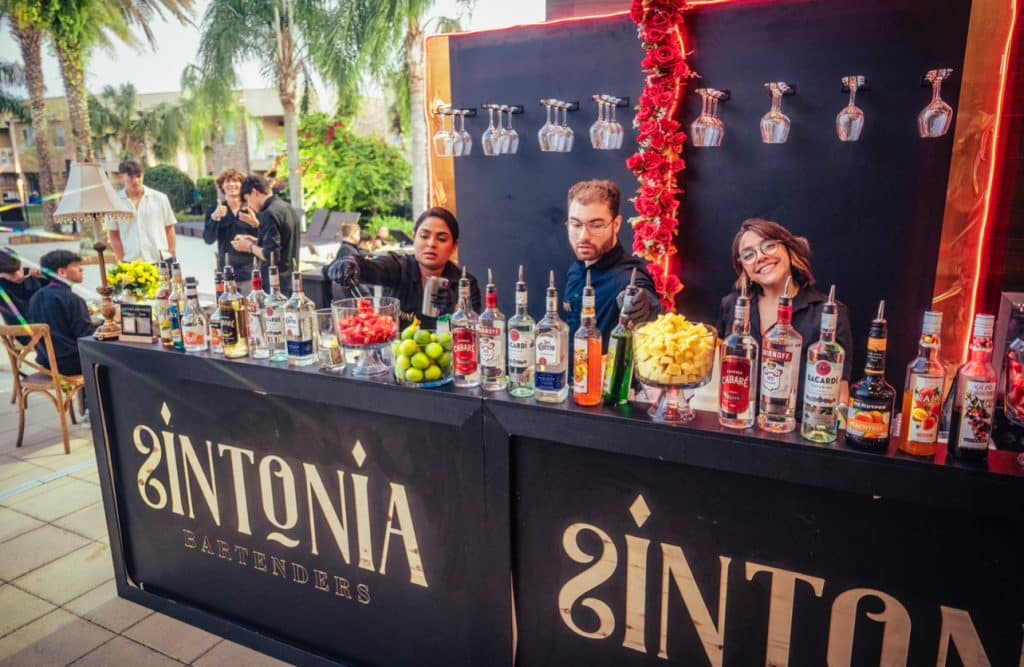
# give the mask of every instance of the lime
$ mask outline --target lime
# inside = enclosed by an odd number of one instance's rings
[[[419,352],[419,347],[415,341],[406,339],[401,342],[398,349],[399,354],[410,357]]]
[[[410,368],[405,371],[405,380],[411,382],[418,383],[423,381],[424,377],[423,371],[417,368]]]
[[[404,371],[411,367],[410,357],[406,355],[402,354],[397,357],[395,362],[396,368],[402,371]]]
[[[431,365],[431,361],[426,355],[421,352],[417,352],[411,359],[411,364],[414,368],[422,370]]]
[[[420,330],[414,333],[413,339],[419,346],[424,346],[431,342],[431,332],[424,330]]]
[[[426,370],[423,375],[424,379],[428,381],[434,381],[439,380],[442,376],[442,370],[436,365],[431,365]]]
[[[441,355],[437,361],[437,364],[443,368],[446,369],[450,367],[452,362],[452,356],[450,352],[446,352]]]
[[[433,360],[437,360],[443,353],[444,355],[444,350],[442,346],[436,342],[432,342],[427,344],[424,350],[423,350],[428,357]]]
[[[418,326],[414,324],[410,325],[403,330],[400,337],[403,340],[407,340],[412,339],[418,330]]]
[[[400,353],[400,342],[398,340],[391,342],[391,350],[393,355],[397,357]]]
[[[431,341],[433,342],[437,342],[438,340],[438,335],[435,333],[437,332],[432,332],[431,335]]]
[[[438,341],[445,350],[450,352],[453,348],[453,339],[451,333],[446,333],[439,336]]]

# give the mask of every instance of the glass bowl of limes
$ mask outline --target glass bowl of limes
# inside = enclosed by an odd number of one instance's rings
[[[453,341],[450,333],[441,333],[419,328],[419,322],[415,322],[402,331],[400,338],[392,343],[391,347],[395,360],[395,378],[402,385],[424,388],[438,387],[453,381]]]

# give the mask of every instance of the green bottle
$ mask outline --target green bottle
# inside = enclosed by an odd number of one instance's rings
[[[603,404],[610,406],[627,404],[633,376],[633,335],[628,318],[621,313],[627,312],[638,291],[636,284],[636,269],[634,267],[630,283],[626,290],[618,323],[609,336],[608,350],[602,395]]]

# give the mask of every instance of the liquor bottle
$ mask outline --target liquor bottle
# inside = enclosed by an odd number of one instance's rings
[[[720,354],[720,397],[719,420],[721,425],[730,428],[743,429],[752,427],[755,421],[759,351],[759,345],[750,333],[750,309],[751,305],[745,276],[741,284],[741,291],[736,301],[731,333],[723,341]]]
[[[636,285],[637,268],[633,268],[631,279],[625,293],[618,323],[610,334],[602,396],[602,403],[610,406],[627,404],[632,381],[633,367],[633,334],[629,318],[623,314],[628,311],[638,292]]]
[[[180,263],[175,260],[172,264],[172,273],[171,292],[168,298],[168,309],[171,331],[172,345],[174,349],[184,351],[185,349],[181,327],[181,316],[183,312],[186,298]]]
[[[235,282],[233,269],[230,264],[226,264],[224,268],[225,290],[218,302],[220,329],[222,339],[224,356],[228,358],[242,358],[248,356],[246,307]]]
[[[838,437],[838,413],[842,376],[846,352],[836,341],[836,332],[838,308],[835,299],[836,287],[831,285],[828,300],[823,307],[820,324],[820,339],[808,348],[805,373],[804,398],[801,425],[801,434],[804,439],[821,444],[833,443]]]
[[[215,295],[214,308],[209,319],[210,341],[210,348],[212,353],[224,355],[223,338],[221,330],[219,305],[220,300],[224,293],[224,288],[223,271],[217,270],[214,275],[215,283]]]
[[[1011,322],[1007,337],[1014,336],[1014,340],[1009,343],[1005,359],[1003,372],[1005,380],[1003,395],[1004,414],[1009,423],[1018,427],[1024,427],[1024,304],[1016,304],[1011,313]]]
[[[186,306],[181,318],[181,328],[186,352],[202,352],[207,350],[207,321],[197,297],[197,285],[195,277],[188,277],[185,284],[186,296]]]
[[[506,321],[498,306],[498,299],[491,269],[488,269],[488,282],[486,286],[485,309],[479,317],[478,328],[478,340],[481,375],[481,388],[490,391],[498,391],[506,388],[507,382],[505,358],[506,346]]]
[[[602,351],[602,338],[600,330],[596,326],[595,290],[591,285],[591,275],[588,269],[586,276],[586,283],[582,291],[581,324],[574,337],[573,350],[573,360],[574,378],[573,397],[575,403],[585,406],[598,405],[601,401],[602,379],[601,375]]]
[[[317,355],[315,339],[316,320],[315,305],[309,298],[304,295],[301,274],[297,271],[293,271],[293,291],[285,306],[284,317],[284,327],[287,344],[288,364],[294,366],[305,366],[315,363]]]
[[[270,291],[265,301],[265,320],[267,343],[270,352],[269,356],[270,362],[283,363],[288,363],[287,341],[285,336],[284,321],[285,306],[288,300],[283,294],[280,288],[279,268],[271,261],[268,267],[268,275],[270,286]]]
[[[942,398],[946,376],[946,371],[940,359],[940,340],[942,312],[927,311],[924,316],[918,355],[908,366],[906,375],[899,432],[891,434],[901,451],[918,456],[931,456],[935,453],[942,408]]]
[[[451,325],[453,341],[454,385],[458,387],[470,388],[480,386],[480,375],[477,336],[478,317],[473,308],[471,297],[471,287],[466,267],[463,267],[462,276],[459,281],[458,290],[458,302],[456,310],[451,317]]]
[[[758,425],[762,430],[778,433],[792,432],[796,425],[795,414],[799,372],[801,360],[802,337],[792,325],[792,299],[788,296],[791,278],[787,278],[783,294],[779,299],[777,321],[763,337]]]
[[[156,299],[157,303],[157,320],[159,327],[161,341],[164,347],[173,347],[173,340],[171,332],[171,323],[169,307],[171,290],[170,267],[168,263],[161,261],[158,263],[159,271],[159,285]]]
[[[534,374],[535,368],[535,322],[528,312],[528,296],[523,267],[519,265],[519,279],[515,286],[515,300],[516,312],[508,321],[508,380],[509,394],[516,398],[527,398],[533,396],[535,392]]]
[[[846,443],[858,448],[883,452],[887,450],[890,439],[890,427],[896,391],[884,378],[887,341],[887,322],[884,317],[885,300],[881,300],[878,312],[869,329],[865,370],[865,376],[851,387],[848,405],[846,437]]]
[[[248,341],[250,357],[254,359],[270,359],[270,350],[267,339],[266,320],[266,307],[267,295],[263,290],[262,277],[254,257],[254,268],[252,276],[252,290],[246,298],[248,329]]]
[[[998,378],[992,365],[994,316],[978,314],[975,319],[968,360],[958,371],[952,390],[954,394],[950,419],[950,430],[948,440],[948,450],[951,457],[963,460],[984,461],[987,457],[991,433],[996,389]]]
[[[554,271],[550,271],[549,286],[546,292],[546,313],[537,325],[535,343],[536,347],[535,400],[542,402],[559,403],[566,401],[569,387],[567,379],[569,347],[569,326],[558,316],[558,294],[555,284]]]

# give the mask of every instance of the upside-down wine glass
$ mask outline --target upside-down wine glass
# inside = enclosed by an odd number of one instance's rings
[[[563,120],[561,128],[562,140],[562,152],[571,152],[573,146],[575,132],[567,125],[567,115],[570,104],[562,101],[561,106],[563,114]]]
[[[500,154],[500,150],[501,130],[494,125],[494,111],[496,107],[493,104],[483,105],[489,111],[489,123],[488,127],[484,132],[481,139],[482,149],[485,155],[490,156],[495,156]]]
[[[614,150],[621,149],[624,137],[624,130],[620,123],[616,120],[616,110],[620,101],[618,97],[606,96],[606,103],[610,107],[611,113],[611,117],[609,121],[607,140],[608,148]]]
[[[918,126],[920,138],[937,138],[946,134],[950,128],[954,110],[940,97],[940,90],[942,82],[952,74],[952,68],[943,68],[928,71],[925,77],[932,85],[933,94],[931,102],[918,114]]]
[[[791,125],[789,117],[781,112],[781,102],[783,95],[792,88],[786,82],[770,82],[764,84],[771,94],[772,98],[770,111],[763,116],[760,122],[762,141],[768,144],[781,144],[787,141]]]
[[[593,94],[592,98],[598,105],[598,118],[589,129],[589,136],[593,148],[597,150],[601,150],[605,148],[605,144],[604,139],[606,131],[606,123],[604,109],[606,104],[603,100],[603,96]]]
[[[551,116],[552,106],[555,100],[549,99],[544,99],[539,102],[546,108],[546,122],[538,131],[538,143],[541,151],[546,152],[554,151],[554,140],[555,130],[553,125]]]
[[[846,142],[854,142],[859,140],[864,124],[864,112],[855,105],[855,98],[858,88],[863,87],[865,83],[865,77],[857,75],[850,75],[841,78],[843,86],[848,88],[850,93],[848,104],[839,113],[836,118],[836,131],[840,140]]]
[[[435,152],[438,157],[452,157],[454,148],[453,134],[445,129],[445,117],[450,115],[450,107],[444,106],[437,109],[436,115],[440,116],[441,122],[440,128],[433,136],[432,140]]]
[[[513,106],[507,106],[503,105],[502,109],[508,112],[507,126],[504,130],[503,136],[506,141],[504,146],[506,154],[516,154],[519,146],[519,135],[517,131],[512,128],[512,116],[515,110]],[[499,118],[500,120],[500,111]]]
[[[463,109],[459,111],[460,123],[460,127],[459,134],[462,140],[462,156],[468,156],[471,154],[473,143],[472,135],[465,129],[465,117],[470,113],[469,110]]]

